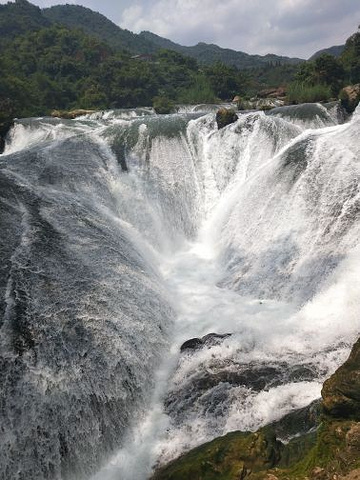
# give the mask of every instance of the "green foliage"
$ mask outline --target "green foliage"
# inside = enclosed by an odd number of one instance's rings
[[[199,73],[193,77],[193,83],[188,88],[184,88],[179,91],[178,97],[178,101],[181,103],[187,104],[210,103],[214,103],[218,100],[215,95],[210,83],[209,79],[203,75]]]
[[[318,57],[313,61],[311,61],[301,64],[295,77],[297,82],[304,85],[311,86],[324,85],[330,88],[333,96],[337,95],[344,83],[345,77],[345,71],[341,61],[329,54],[325,53]]]
[[[349,83],[354,84],[360,83],[360,28],[359,31],[355,33],[346,41],[345,48],[341,56],[341,60],[344,66]]]
[[[287,96],[289,103],[311,103],[315,102],[328,101],[332,97],[332,93],[330,87],[322,84],[308,85],[304,83],[294,82],[288,86],[287,92]]]
[[[153,100],[153,107],[156,113],[161,114],[168,114],[173,112],[175,107],[174,103],[169,99],[170,98],[160,96],[156,96]]]
[[[155,53],[159,48],[141,36],[119,27],[104,16],[83,6],[66,4],[67,5],[56,5],[43,11],[44,17],[52,23],[60,24],[69,28],[81,28],[85,34],[90,35],[106,43],[115,50],[122,51],[126,50],[132,54],[141,53]]]
[[[10,2],[4,5],[0,5],[0,38],[4,43],[4,40],[10,40],[21,34],[51,25],[50,22],[43,16],[40,8],[33,5],[25,0],[17,0],[14,2]]]
[[[231,67],[219,62],[203,70],[216,96],[223,100],[228,99],[232,99],[235,95],[242,94],[246,91],[250,83],[249,75],[240,71],[234,67]]]
[[[270,54],[265,56],[255,55],[250,55],[246,53],[229,49],[222,48],[213,44],[208,44],[201,42],[194,46],[187,47],[178,44],[147,31],[140,33],[140,37],[154,45],[158,48],[163,48],[176,51],[182,54],[193,58],[203,65],[210,65],[219,62],[231,67],[241,70],[252,68],[260,68],[269,64],[277,63],[283,65],[287,64],[294,65],[302,61],[301,59],[284,57]]]

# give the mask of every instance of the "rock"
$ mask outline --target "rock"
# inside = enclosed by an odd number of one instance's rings
[[[263,89],[256,95],[260,98],[282,98],[286,96],[286,91],[284,87],[279,87],[277,88]]]
[[[13,119],[15,115],[15,106],[10,98],[0,98],[0,153],[3,153],[5,146],[5,140],[8,132],[13,125]]]
[[[274,467],[279,460],[283,445],[277,441],[271,429],[265,427],[256,433],[240,432],[231,432],[191,451],[157,471],[151,480],[221,480],[243,480],[252,474]]]
[[[51,116],[66,119],[74,119],[80,116],[81,116],[94,113],[96,110],[79,109],[75,109],[70,111],[62,110],[55,110],[51,112]]]
[[[220,344],[223,339],[228,337],[232,335],[231,333],[221,334],[213,333],[209,333],[201,338],[202,341],[204,345],[210,346]]]
[[[348,113],[352,113],[355,109],[359,102],[360,98],[360,84],[354,84],[356,85],[351,85],[343,88],[341,91],[339,96],[341,101],[342,106],[345,108]]]
[[[5,146],[5,141],[7,134],[13,125],[13,121],[5,121],[7,122],[0,123],[0,154],[3,153]]]
[[[254,98],[250,100],[243,100],[239,102],[238,106],[239,110],[264,110],[264,111],[283,106],[285,103],[283,99],[275,98]]]
[[[221,108],[217,111],[216,116],[216,120],[218,128],[219,129],[223,128],[228,125],[237,121],[238,120],[238,116],[237,115],[233,109]]]
[[[354,346],[348,359],[329,379],[325,381],[322,391],[323,404],[325,412],[333,416],[360,421],[360,338]]]
[[[194,350],[202,347],[203,345],[203,343],[201,339],[199,338],[193,338],[186,341],[181,345],[180,350],[182,352],[188,350]]]
[[[196,350],[201,348],[205,346],[213,346],[219,344],[225,338],[232,335],[231,333],[221,334],[214,333],[210,333],[200,338],[193,338],[186,341],[181,345],[180,350],[182,352],[188,350]]]
[[[360,468],[359,468],[352,471],[348,474],[345,476],[341,476],[337,479],[340,480],[360,480]]]

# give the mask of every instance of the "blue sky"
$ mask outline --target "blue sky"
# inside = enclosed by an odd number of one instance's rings
[[[184,45],[193,45],[201,41],[254,54],[263,54],[270,53],[307,58],[319,49],[334,45],[342,44],[350,34],[354,33],[360,23],[360,0],[354,0],[143,0],[67,0],[62,3],[74,3],[82,5],[102,13],[118,25],[137,33],[143,30],[149,30]],[[55,0],[34,0],[31,2],[43,8],[63,2]]]

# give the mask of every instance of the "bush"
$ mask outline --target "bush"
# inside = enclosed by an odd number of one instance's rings
[[[216,97],[208,79],[201,75],[195,76],[195,81],[193,85],[188,88],[181,91],[178,95],[178,99],[179,103],[189,104],[210,103],[215,103],[219,100]]]
[[[168,98],[163,96],[155,96],[153,100],[153,107],[156,113],[161,114],[168,114],[174,112],[175,108],[175,106],[173,102]]]
[[[327,101],[331,99],[332,95],[331,89],[329,86],[321,84],[313,85],[306,85],[302,83],[294,82],[289,85],[287,91],[287,98],[289,102],[294,104],[301,103],[312,103],[322,101]]]

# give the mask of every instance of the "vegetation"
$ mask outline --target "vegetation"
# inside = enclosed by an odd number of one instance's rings
[[[331,90],[329,86],[322,84],[308,85],[304,83],[294,82],[289,85],[287,92],[287,98],[290,103],[310,103],[317,102],[326,101],[332,97]]]
[[[214,45],[199,44],[195,47],[183,47],[148,32],[137,35],[121,29],[101,15],[86,8],[73,5],[56,6],[43,11],[25,0],[18,0],[0,6],[0,42],[2,50],[0,61],[0,125],[9,125],[13,117],[44,115],[56,110],[120,108],[152,105],[155,98],[155,105],[164,99],[173,103],[202,103],[229,100],[238,95],[247,100],[265,88],[289,84],[288,92],[290,102],[319,101],[337,96],[341,87],[350,82],[360,82],[360,32],[356,33],[347,40],[343,53],[337,59],[325,53],[314,60],[297,65],[283,62],[281,57],[272,56],[248,58],[246,54],[220,48]],[[242,70],[231,64],[253,67]],[[243,59],[243,63],[236,61],[234,55]],[[190,52],[189,48],[197,49],[196,55]],[[348,102],[343,94],[345,103],[353,105],[355,101]],[[143,55],[134,56],[135,51]]]
[[[306,101],[317,101],[328,100],[331,98],[338,98],[341,90],[345,85],[360,83],[360,30],[349,38],[344,47],[340,56],[336,57],[328,53],[323,53],[311,60],[300,65],[295,75],[294,82],[288,87],[289,99],[291,102],[298,103]]]
[[[174,112],[175,106],[174,104],[169,98],[160,96],[156,96],[153,100],[153,107],[156,113],[161,114],[169,114],[173,112]]]
[[[88,8],[78,5],[73,5],[67,4],[65,5],[57,5],[43,10],[43,16],[53,24],[59,24],[68,28],[80,28],[88,35],[95,36],[97,39],[107,43],[110,47],[116,51],[126,51],[133,54],[150,53],[155,53],[160,49],[155,44],[139,35],[133,33],[125,29],[120,28],[100,13],[95,12]]]
[[[150,42],[157,47],[176,51],[184,55],[189,56],[197,60],[200,64],[209,65],[219,62],[242,70],[250,68],[258,68],[269,64],[278,63],[282,65],[296,65],[303,61],[302,59],[285,57],[269,54],[264,56],[256,55],[252,55],[239,51],[223,48],[213,44],[208,44],[201,42],[194,46],[187,47],[178,44],[147,31],[142,33],[138,36]]]

